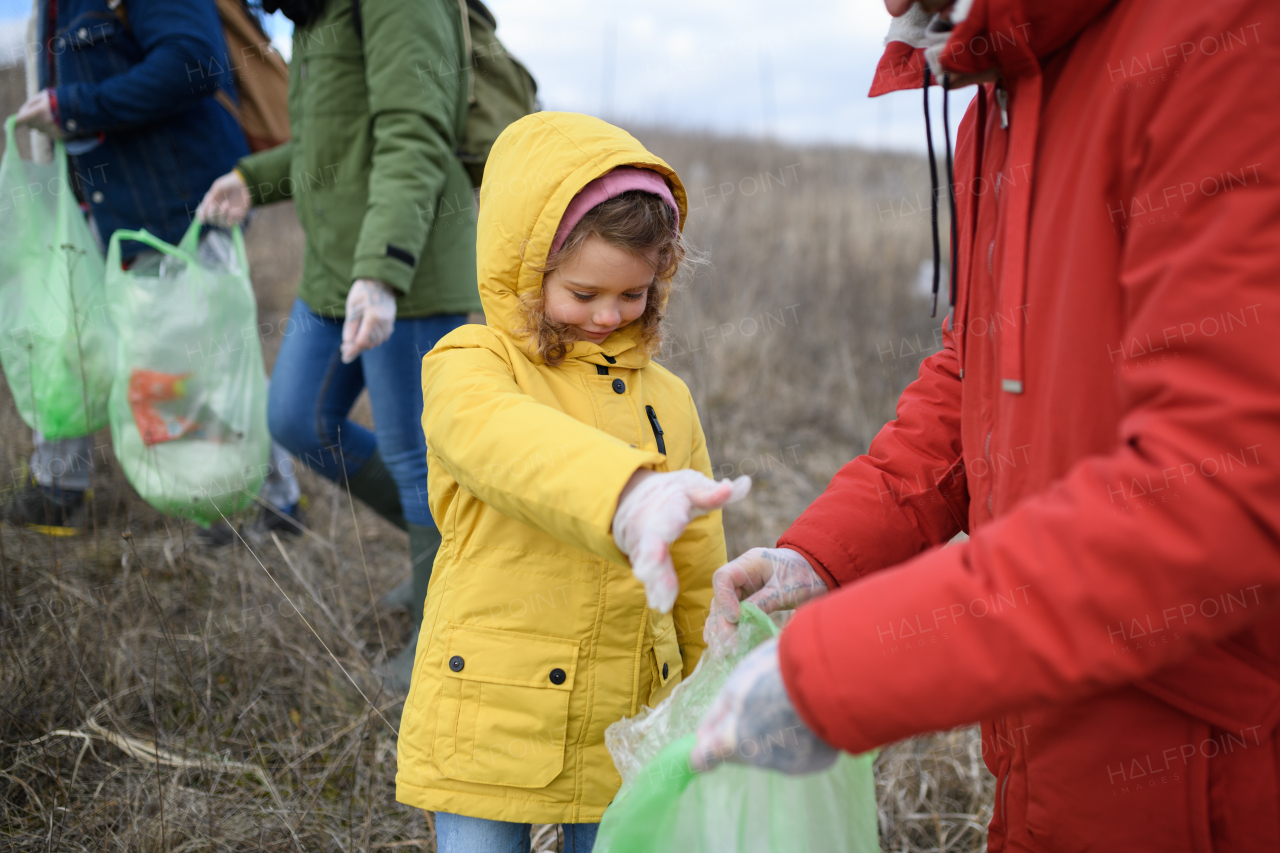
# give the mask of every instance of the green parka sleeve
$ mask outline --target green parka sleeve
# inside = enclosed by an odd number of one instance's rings
[[[466,103],[465,71],[461,69],[460,17],[448,14],[451,4],[429,1],[408,6],[396,0],[363,0],[361,7],[368,106],[373,136],[372,168],[369,178],[368,199],[354,256],[352,279],[369,278],[381,280],[402,293],[408,293],[434,219],[434,207],[445,186],[449,166],[456,156],[458,126]]]
[[[236,166],[245,180],[253,205],[263,205],[286,200],[292,197],[294,184],[290,177],[294,143],[290,141],[269,149],[242,158]]]

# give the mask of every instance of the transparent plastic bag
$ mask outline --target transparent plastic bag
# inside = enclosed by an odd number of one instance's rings
[[[112,318],[120,331],[117,355],[118,370],[110,398],[110,420],[115,454],[130,483],[146,501],[159,510],[206,525],[251,505],[269,467],[270,440],[266,422],[266,387],[255,305],[241,232],[210,231],[202,241],[200,223],[194,223],[176,247],[145,232],[116,231],[108,249],[106,287]],[[140,256],[129,270],[120,269],[120,242],[139,241],[159,254]]]
[[[606,731],[606,743],[623,780],[623,786],[603,817],[594,853],[646,853],[664,851],[687,853],[879,853],[873,773],[874,753],[857,756],[842,754],[832,768],[820,773],[798,776],[729,764],[703,774],[693,772],[688,762],[697,726],[739,661],[755,646],[780,632],[777,626],[754,605],[744,603],[734,651],[705,653],[691,677],[682,682],[658,707],[613,724]]]
[[[116,343],[105,305],[103,259],[72,191],[64,143],[55,142],[55,163],[47,165],[21,160],[15,141],[15,117],[5,121],[6,149],[0,165],[0,359],[19,414],[27,424],[50,440],[85,436],[106,425]]]

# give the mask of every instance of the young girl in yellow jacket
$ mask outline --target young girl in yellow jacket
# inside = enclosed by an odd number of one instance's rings
[[[397,799],[434,812],[440,853],[529,850],[529,823],[563,823],[567,850],[590,851],[599,819],[621,783],[603,740],[607,726],[661,700],[699,662],[714,570],[726,561],[719,507],[746,495],[749,479],[716,484],[693,400],[683,382],[653,361],[671,282],[685,256],[680,231],[686,209],[685,191],[673,170],[623,131],[593,117],[542,112],[517,121],[498,138],[487,161],[478,221],[478,274],[487,325],[463,327],[447,336],[423,359],[424,431],[429,449],[430,505],[443,539],[434,567],[398,748]]]

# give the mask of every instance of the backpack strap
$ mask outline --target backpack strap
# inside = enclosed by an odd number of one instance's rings
[[[462,67],[467,73],[467,99],[468,107],[476,105],[472,42],[469,18],[469,6],[474,5],[468,0],[458,0],[460,13],[463,45]],[[363,43],[363,26],[361,8],[361,0],[351,0],[351,11],[353,27],[359,41]],[[480,12],[488,20],[493,20],[492,13],[480,3],[476,3]],[[462,117],[462,128],[458,130],[460,139],[465,131],[465,116]],[[118,3],[123,0],[113,0]]]
[[[240,111],[238,106],[225,89],[219,87],[215,92],[213,98],[240,124],[241,122]]]
[[[461,30],[463,37],[463,54],[462,61],[468,73],[468,105],[475,105],[477,101],[474,91],[475,86],[473,65],[474,59],[469,17],[469,5],[468,0],[459,0],[461,19]],[[484,8],[485,14],[489,11]]]

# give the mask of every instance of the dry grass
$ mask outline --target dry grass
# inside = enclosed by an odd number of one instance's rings
[[[105,433],[98,436],[93,533],[74,539],[51,539],[7,526],[0,529],[0,850],[434,850],[430,820],[394,801],[395,737],[401,698],[383,690],[376,668],[406,641],[409,627],[404,613],[377,613],[375,598],[406,574],[405,537],[318,477],[302,474],[312,535],[285,540],[259,539],[208,552],[189,546],[190,527],[160,516],[139,500],[118,471]],[[902,215],[901,200],[928,186],[925,164],[918,158],[839,148],[802,148],[640,129],[636,134],[684,174],[694,203],[687,234],[710,254],[713,267],[674,299],[669,340],[660,360],[689,381],[701,410],[716,466],[723,474],[752,473],[758,486],[748,506],[727,514],[731,552],[771,542],[824,486],[839,465],[865,448],[919,362],[917,338],[928,350],[936,323],[913,290],[919,263],[929,255],[928,213]],[[882,844],[886,851],[975,850],[983,846],[992,788],[972,729],[905,742],[885,750],[878,764]],[[247,235],[262,321],[274,324],[263,346],[272,362],[300,268],[301,238],[291,209],[281,206],[264,212]],[[5,389],[0,391],[0,460],[10,472],[5,487],[20,486],[31,441]],[[0,73],[0,106],[14,107],[9,78]]]

